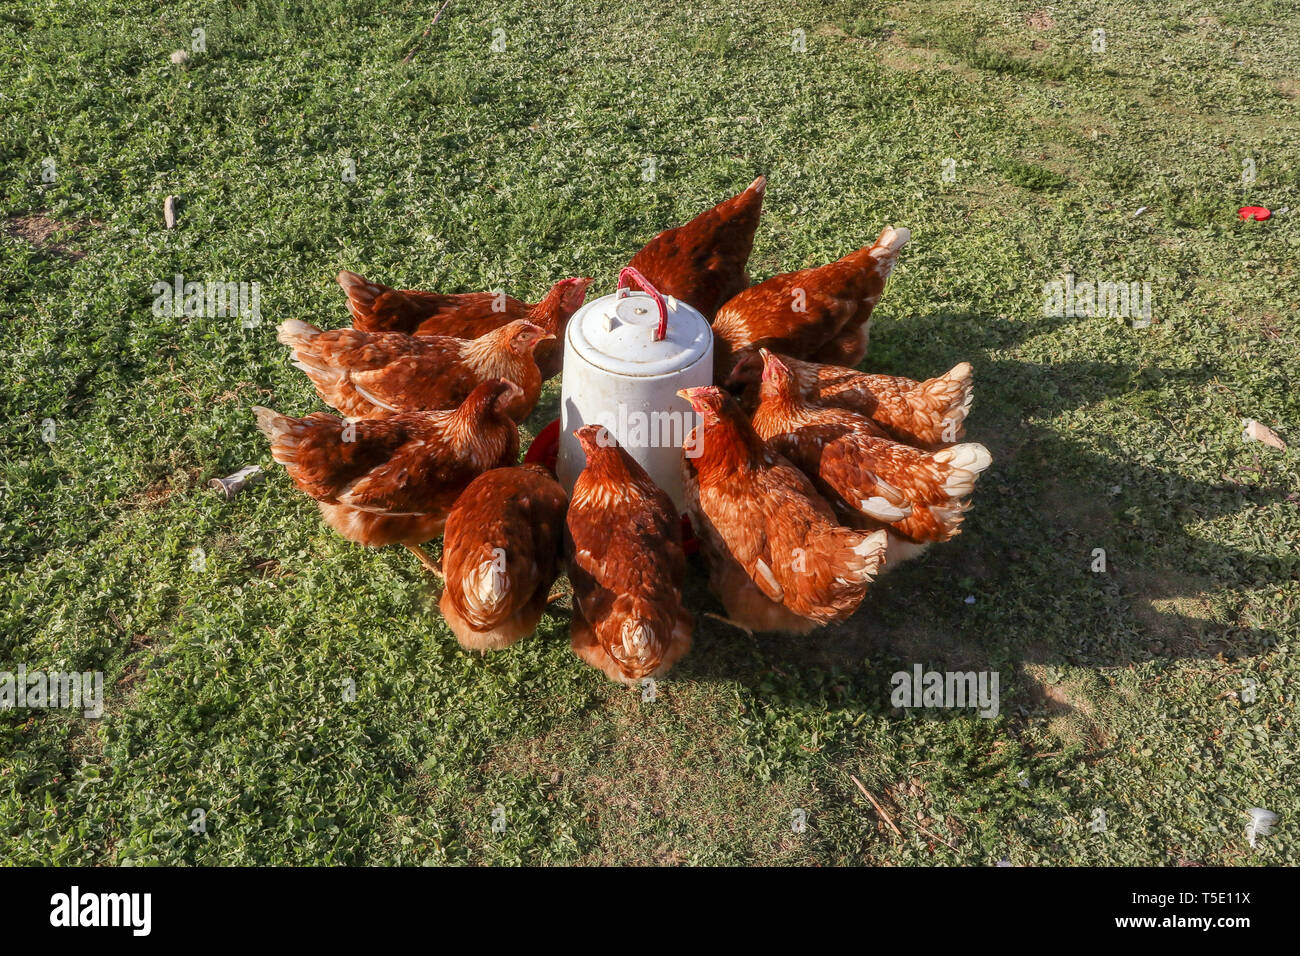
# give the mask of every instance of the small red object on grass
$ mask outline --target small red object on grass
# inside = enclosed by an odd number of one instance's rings
[[[1248,220],[1253,219],[1257,221],[1263,221],[1269,219],[1272,214],[1268,208],[1257,206],[1243,206],[1238,211],[1239,217],[1244,220]]]
[[[530,444],[524,455],[524,463],[529,464],[538,464],[554,474],[558,458],[560,431],[561,424],[560,419],[556,419],[542,429]],[[688,555],[698,554],[699,544],[694,535],[688,516],[682,514],[681,519],[683,550]]]

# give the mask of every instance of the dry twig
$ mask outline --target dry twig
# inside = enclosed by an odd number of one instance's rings
[[[850,778],[862,793],[871,803],[880,817],[893,831],[897,835],[901,837],[902,835],[901,831],[890,816],[884,809],[876,798],[870,793],[856,776],[850,774]]]
[[[422,33],[420,40],[408,53],[401,62],[404,63],[409,63],[419,45],[420,41],[427,37],[440,18],[442,14],[449,5],[452,0],[446,0],[435,16],[429,27]]]

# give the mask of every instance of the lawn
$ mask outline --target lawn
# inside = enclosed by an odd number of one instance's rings
[[[17,0],[0,13],[0,317],[0,669],[103,671],[106,713],[96,721],[58,709],[0,712],[0,860],[15,864],[1239,864],[1298,864],[1297,694],[1300,623],[1297,342],[1300,248],[1300,13],[1286,0],[1074,4],[723,0],[697,5],[453,0],[430,29],[439,2],[147,3],[136,0]],[[925,379],[969,359],[977,382],[968,434],[994,453],[960,538],[883,577],[854,619],[806,638],[754,637],[702,617],[692,651],[646,702],[575,659],[562,615],[510,651],[478,658],[455,644],[419,565],[403,548],[364,550],[335,536],[271,458],[250,406],[301,415],[322,407],[274,335],[284,318],[345,325],[341,267],[399,286],[461,291],[501,288],[532,301],[562,275],[594,275],[599,296],[643,241],[746,186],[760,172],[770,183],[750,269],[756,279],[835,259],[894,223],[913,232],[877,314],[866,369]],[[999,673],[1000,714],[893,708],[891,675],[914,667]],[[153,285],[185,279],[259,283],[262,321],[155,315]],[[1044,287],[1065,279],[1150,284],[1150,322],[1106,313],[1050,315]],[[206,483],[255,463],[267,480],[226,501]],[[1251,848],[1245,828],[1252,806],[1281,813],[1281,825]],[[692,608],[720,612],[696,558],[687,592]],[[1242,440],[1245,417],[1275,428],[1291,449]],[[554,380],[527,427],[533,435],[558,412]],[[1244,223],[1239,205],[1297,211]],[[176,228],[163,226],[165,196],[179,196]]]

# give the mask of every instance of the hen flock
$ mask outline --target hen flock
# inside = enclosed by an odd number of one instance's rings
[[[588,459],[570,498],[545,468],[519,464],[519,424],[532,411],[544,380],[560,373],[565,324],[583,302],[590,278],[564,278],[536,305],[498,293],[445,294],[389,288],[342,271],[353,327],[326,331],[294,319],[280,326],[279,338],[324,401],[346,418],[319,411],[297,419],[256,407],[257,423],[298,488],[316,500],[327,523],[345,538],[366,546],[406,545],[445,583],[440,609],[464,648],[501,649],[535,631],[562,570],[572,584],[572,648],[581,659],[624,684],[665,673],[690,647],[694,618],[681,601],[687,565],[680,518],[671,500],[606,430],[589,424],[576,433]],[[747,190],[652,240],[630,262],[661,292],[693,305],[713,324],[716,385],[679,391],[701,418],[682,458],[688,515],[728,621],[744,629],[801,633],[852,616],[878,572],[958,533],[976,481],[992,460],[982,444],[960,442],[972,398],[972,368],[967,362],[928,382],[854,371],[867,352],[870,317],[909,233],[887,227],[875,243],[826,265],[779,275],[751,287],[746,270],[767,182],[760,176]],[[441,570],[420,547],[441,534],[444,540]]]

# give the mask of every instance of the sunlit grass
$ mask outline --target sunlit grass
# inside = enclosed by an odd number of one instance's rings
[[[89,0],[57,6],[23,0],[0,16],[0,195],[10,227],[0,237],[0,521],[0,668],[103,670],[109,711],[98,723],[54,711],[0,716],[0,832],[12,863],[931,863],[1295,863],[1295,636],[1300,630],[1296,455],[1241,441],[1241,418],[1256,418],[1298,445],[1296,228],[1290,216],[1243,224],[1239,204],[1296,205],[1298,18],[1286,3],[1089,5],[1040,16],[999,0],[868,9],[857,3],[716,2],[687,17],[679,4],[453,4],[423,38],[440,3],[167,4]],[[397,285],[539,296],[560,275],[594,275],[601,295],[639,244],[762,174],[771,183],[751,265],[756,278],[836,258],[894,223],[914,232],[879,310],[866,368],[923,378],[970,359],[978,382],[969,432],[995,455],[960,539],[884,577],[853,621],[808,639],[749,638],[702,618],[694,649],[648,704],[585,667],[569,652],[565,620],[548,616],[538,636],[488,659],[459,650],[409,553],[358,549],[333,535],[270,459],[249,407],[303,414],[321,406],[273,337],[284,317],[340,326],[347,316],[332,275],[346,267]],[[1001,716],[892,710],[889,676],[913,666],[1000,672]],[[1064,276],[1152,284],[1154,325],[1136,330],[1126,318],[1045,316],[1043,285]],[[263,322],[154,316],[152,284],[186,279],[260,282]],[[205,484],[255,462],[268,478],[228,503]],[[1257,805],[1283,813],[1282,823],[1250,851],[1244,811]],[[698,610],[720,610],[695,563],[688,595]],[[883,825],[850,774],[888,808],[904,836]],[[13,223],[31,215],[55,229],[39,240]],[[163,199],[180,196],[178,228],[163,229]],[[559,392],[552,386],[530,429],[554,416]]]

